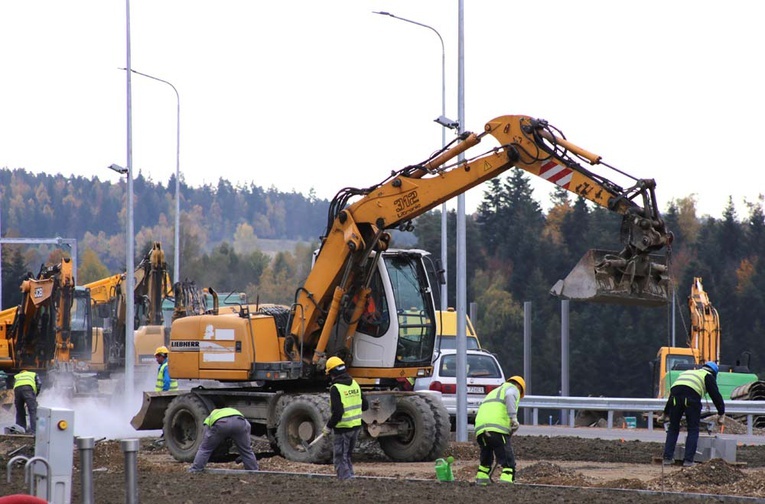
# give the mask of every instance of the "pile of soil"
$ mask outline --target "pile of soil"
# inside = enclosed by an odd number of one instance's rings
[[[576,502],[580,501],[621,503],[632,502],[656,503],[682,499],[686,502],[709,502],[709,494],[765,498],[765,446],[738,446],[736,465],[717,459],[689,468],[667,467],[654,463],[661,457],[662,443],[557,437],[517,436],[513,441],[518,462],[517,484],[511,487],[495,484],[483,489],[473,485],[478,459],[478,447],[473,443],[452,443],[446,454],[454,457],[453,470],[455,482],[447,483],[437,482],[433,463],[391,463],[374,444],[362,443],[353,457],[357,479],[338,483],[332,466],[295,463],[273,454],[265,440],[258,440],[254,446],[261,468],[259,473],[229,471],[243,467],[233,462],[207,464],[208,472],[190,475],[186,471],[189,465],[176,462],[157,438],[142,438],[138,455],[138,494],[141,502],[159,501],[186,504],[207,503],[215,499],[225,499],[226,504],[257,502],[332,503],[364,501],[399,504],[403,501],[458,502],[479,498],[506,500],[508,491],[519,501]],[[118,441],[104,440],[95,444],[93,465],[96,502],[125,502],[124,456]],[[33,455],[33,439],[23,436],[0,436],[0,462],[3,468],[14,455]],[[21,468],[14,468],[11,483],[0,486],[0,495],[26,492]],[[78,452],[74,450],[72,502],[81,501]]]

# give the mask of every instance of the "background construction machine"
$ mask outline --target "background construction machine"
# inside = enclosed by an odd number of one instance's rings
[[[74,284],[72,259],[64,258],[61,263],[53,266],[43,266],[36,277],[29,276],[21,282],[22,302],[18,307],[0,311],[0,368],[11,376],[23,368],[41,373],[47,387],[53,385],[62,394],[72,396],[99,394],[99,379],[108,377],[114,372],[123,370],[125,362],[125,274],[118,274],[80,286]],[[136,362],[145,362],[147,354],[154,364],[154,349],[170,341],[162,322],[161,303],[163,295],[168,291],[169,279],[161,248],[157,242],[136,269],[136,300],[137,328],[135,334]]]
[[[624,216],[620,233],[623,249],[619,252],[592,252],[559,287],[558,294],[571,298],[628,303],[667,303],[666,266],[650,253],[663,249],[672,239],[657,209],[654,180],[634,179],[635,185],[625,189],[577,164],[575,157],[598,165],[601,158],[570,143],[547,122],[526,116],[499,116],[486,124],[482,133],[467,132],[423,162],[396,171],[380,183],[365,189],[344,188],[332,200],[321,248],[305,283],[297,289],[293,306],[239,311],[238,316],[206,315],[186,317],[173,322],[170,345],[170,373],[176,379],[208,380],[205,386],[177,392],[145,393],[142,407],[131,423],[137,429],[162,429],[168,449],[177,460],[191,461],[200,443],[204,417],[215,407],[234,406],[251,421],[254,434],[267,436],[275,450],[293,461],[326,462],[332,458],[331,442],[324,438],[312,445],[328,419],[325,364],[329,356],[342,356],[352,376],[369,383],[395,383],[396,379],[429,376],[436,332],[435,307],[422,250],[388,250],[390,228],[412,230],[411,220],[447,200],[515,166],[545,179]],[[376,439],[385,453],[396,461],[435,460],[448,444],[450,418],[437,395],[385,390],[366,390],[372,407],[363,414],[363,435]],[[454,161],[489,135],[500,143],[469,159]],[[371,293],[379,324],[361,324],[363,314],[369,310]]]
[[[719,372],[717,378],[718,387],[724,399],[750,399],[742,387],[760,389],[763,385],[756,374],[751,372],[747,362],[738,362],[732,365],[720,363],[721,341],[721,326],[718,312],[711,302],[700,277],[694,277],[688,304],[690,315],[690,327],[686,347],[660,347],[652,364],[653,380],[653,396],[661,398],[669,397],[671,387],[679,375],[685,370],[700,368],[705,362],[712,361],[719,364]]]

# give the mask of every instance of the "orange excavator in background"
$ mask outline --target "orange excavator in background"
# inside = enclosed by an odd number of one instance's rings
[[[40,373],[48,384],[52,383],[70,396],[98,394],[98,380],[125,368],[125,274],[118,274],[80,286],[75,285],[71,258],[64,258],[61,263],[53,266],[43,266],[36,277],[30,275],[21,282],[22,302],[18,307],[0,311],[0,369],[12,374],[25,368]],[[135,270],[136,319],[135,344],[137,364],[146,363],[146,354],[154,364],[154,350],[170,341],[162,321],[161,302],[169,290],[170,281],[161,247],[157,242]]]
[[[137,429],[163,429],[166,445],[175,459],[191,462],[202,440],[203,421],[213,408],[236,407],[250,422],[254,434],[267,436],[274,450],[289,459],[306,462],[328,462],[332,456],[332,442],[319,435],[328,418],[325,368],[328,357],[341,356],[353,377],[377,385],[367,392],[371,407],[363,413],[363,436],[377,440],[384,453],[396,461],[432,460],[441,456],[449,443],[450,417],[440,400],[431,394],[382,389],[381,384],[430,375],[436,332],[435,307],[427,272],[426,251],[389,249],[390,229],[413,230],[411,220],[453,197],[514,167],[545,179],[623,216],[620,234],[622,251],[592,253],[558,286],[557,293],[568,298],[635,304],[667,304],[667,262],[655,255],[673,240],[658,210],[653,179],[634,179],[634,185],[626,189],[581,166],[576,160],[602,165],[600,157],[574,145],[544,120],[518,115],[498,117],[488,122],[481,133],[466,132],[426,160],[393,172],[384,181],[364,189],[344,188],[330,203],[326,229],[313,267],[304,284],[297,287],[293,306],[241,309],[236,316],[211,314],[186,317],[173,321],[170,342],[170,374],[176,379],[204,380],[217,386],[158,393],[146,391],[142,408],[131,423]],[[370,330],[360,323],[372,291],[379,316]],[[465,160],[457,157],[491,137],[499,143]]]

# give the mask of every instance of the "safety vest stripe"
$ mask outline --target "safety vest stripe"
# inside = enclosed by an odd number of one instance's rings
[[[510,433],[510,429],[500,424],[490,423],[485,423],[481,425],[482,430],[491,429],[497,432],[509,434]]]

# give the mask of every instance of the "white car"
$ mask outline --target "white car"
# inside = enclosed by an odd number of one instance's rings
[[[494,355],[484,350],[467,350],[466,356],[467,366],[466,374],[467,378],[467,406],[468,422],[473,423],[479,406],[487,393],[506,382],[502,368]],[[416,378],[413,390],[418,391],[428,390],[440,392],[443,403],[454,422],[457,413],[456,360],[456,350],[444,350],[435,357],[433,364],[433,376],[425,378]]]

